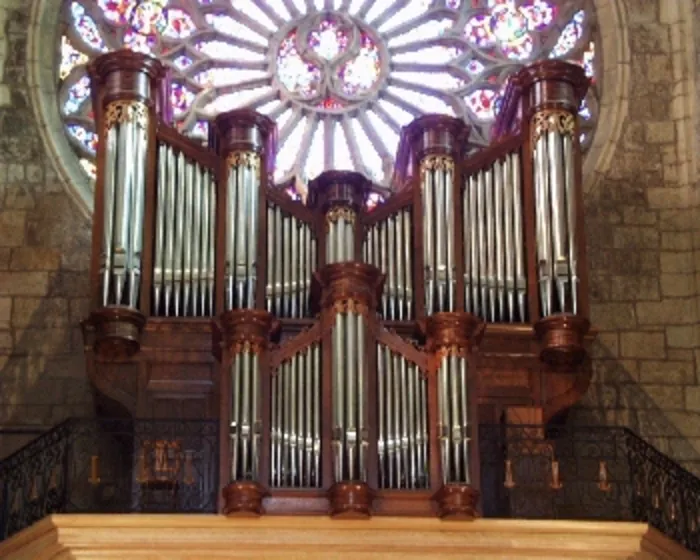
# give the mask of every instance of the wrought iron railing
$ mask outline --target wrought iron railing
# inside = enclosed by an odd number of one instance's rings
[[[0,541],[51,513],[216,513],[219,488],[218,421],[106,420],[71,420],[65,421],[0,463]],[[692,551],[700,554],[700,479],[625,428],[524,425],[481,425],[479,435],[482,514],[490,518],[622,520],[646,522]]]
[[[218,492],[218,455],[219,437],[217,420],[135,420],[71,419],[57,426],[0,463],[0,541],[46,516],[55,513],[216,513]]]
[[[481,499],[484,517],[630,521],[646,522],[692,551],[700,554],[700,479],[660,452],[626,428],[612,427],[526,426],[480,425]]]

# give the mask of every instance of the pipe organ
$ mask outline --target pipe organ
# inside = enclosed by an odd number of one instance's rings
[[[358,172],[326,171],[310,182],[305,200],[293,199],[271,181],[276,151],[276,126],[270,118],[245,109],[224,113],[213,121],[207,147],[181,136],[161,110],[164,70],[158,61],[137,53],[121,51],[100,56],[91,66],[95,112],[100,131],[91,271],[92,314],[82,323],[88,367],[104,413],[141,417],[220,418],[220,508],[226,515],[328,513],[333,516],[424,515],[470,519],[479,514],[480,465],[477,439],[479,422],[546,420],[559,416],[580,398],[591,378],[586,349],[593,336],[589,329],[581,191],[581,169],[576,110],[588,84],[581,68],[557,61],[543,61],[522,70],[509,81],[490,147],[467,157],[469,127],[459,119],[438,115],[422,116],[403,129],[391,191],[375,208],[367,203],[379,188]]]

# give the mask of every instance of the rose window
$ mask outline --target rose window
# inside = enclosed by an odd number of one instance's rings
[[[401,128],[423,113],[442,113],[465,119],[472,125],[471,141],[475,150],[489,143],[490,128],[498,112],[499,96],[506,78],[524,65],[543,58],[559,58],[581,64],[594,82],[580,110],[583,146],[590,142],[597,116],[598,96],[595,53],[595,14],[588,0],[294,0],[66,0],[63,9],[64,32],[60,39],[59,107],[68,136],[87,174],[94,174],[94,155],[98,138],[94,126],[86,64],[98,54],[125,47],[157,56],[172,69],[171,99],[175,124],[184,133],[205,143],[210,120],[221,111],[247,107],[268,115],[277,122],[280,138],[274,179],[281,183],[296,177],[305,182],[327,169],[359,170],[381,185],[389,185]]]

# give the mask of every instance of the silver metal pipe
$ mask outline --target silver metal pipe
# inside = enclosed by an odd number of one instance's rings
[[[232,455],[231,474],[232,480],[238,480],[239,444],[242,435],[241,430],[240,404],[241,400],[241,379],[243,370],[242,363],[242,355],[239,353],[235,355],[231,370],[233,376],[231,400],[232,406],[231,416],[232,420],[230,429],[231,433],[231,445]]]
[[[176,316],[181,316],[183,271],[183,247],[185,228],[185,196],[186,192],[184,187],[186,182],[185,175],[186,162],[184,156],[181,152],[177,157],[177,172],[178,182],[176,190],[174,243],[173,272],[173,299],[174,307],[173,314]]]
[[[314,466],[313,455],[314,446],[313,435],[314,393],[313,376],[314,367],[313,356],[313,349],[310,345],[305,352],[304,384],[305,396],[304,400],[305,422],[305,428],[304,432],[305,436],[304,446],[305,456],[305,476],[304,485],[310,487],[315,486],[313,479],[313,470]]]
[[[387,251],[386,255],[387,273],[387,285],[384,290],[387,294],[388,300],[388,315],[385,316],[391,320],[395,320],[397,317],[396,303],[397,295],[397,288],[395,264],[396,254],[396,216],[392,215],[386,220],[385,225],[387,232]]]
[[[551,235],[550,227],[551,221],[549,202],[549,183],[547,159],[547,138],[543,135],[536,141],[534,154],[535,160],[535,188],[537,221],[537,231],[538,277],[542,307],[542,314],[545,318],[552,313],[552,276]]]
[[[191,270],[192,300],[192,311],[193,315],[198,316],[204,315],[198,308],[202,287],[201,283],[202,267],[201,241],[202,237],[202,208],[203,190],[205,186],[205,170],[196,163],[195,174],[193,208],[193,225],[190,242],[192,249],[192,266]]]
[[[133,122],[125,122],[118,125],[117,178],[115,188],[114,228],[113,239],[113,263],[114,303],[118,305],[122,305],[128,264],[130,215],[133,186],[133,175],[134,167],[130,161],[134,153],[133,148],[134,130],[137,125]]]
[[[336,312],[332,354],[333,358],[333,442],[335,482],[343,481],[344,431],[344,389],[343,385],[344,379],[344,343],[345,339],[344,326],[344,315]]]
[[[259,201],[259,166],[256,164],[246,168],[247,182],[249,193],[249,209],[247,229],[247,267],[248,295],[246,305],[249,308],[255,308],[255,295],[257,280],[257,268],[258,270],[257,255],[258,221]]]
[[[274,207],[274,236],[275,240],[274,261],[274,274],[273,279],[274,301],[274,313],[279,316],[283,316],[283,265],[284,253],[282,240],[284,235],[283,230],[283,218],[281,209],[278,207]]]
[[[286,240],[283,244],[283,266],[282,271],[283,275],[282,280],[283,291],[282,304],[284,308],[282,316],[287,317],[291,316],[291,270],[293,265],[292,260],[290,240],[292,235],[293,223],[292,224],[293,217],[290,215],[285,215],[283,219],[284,235],[283,239]]]
[[[173,290],[174,270],[174,246],[176,222],[176,187],[177,183],[176,166],[176,159],[172,148],[168,148],[166,154],[167,161],[166,168],[167,173],[164,187],[166,188],[165,201],[165,249],[163,266],[164,272],[164,298],[163,307],[164,315],[168,316],[171,312],[174,296]]]
[[[393,421],[393,431],[395,443],[395,448],[396,478],[397,488],[401,488],[404,483],[404,466],[402,462],[402,444],[401,419],[401,368],[400,364],[401,356],[396,353],[392,352],[392,363],[393,374],[392,376],[393,384],[391,392],[393,397],[393,410],[394,414]]]
[[[189,313],[189,303],[191,292],[192,249],[193,220],[194,186],[194,180],[195,162],[187,162],[185,166],[184,199],[184,219],[183,242],[183,277],[182,275],[183,289],[182,315],[186,317]]]
[[[446,275],[447,305],[446,310],[451,312],[455,310],[455,296],[456,274],[454,254],[455,254],[455,206],[453,200],[453,173],[449,167],[444,170],[445,178],[445,205],[444,209],[446,229]]]
[[[418,424],[419,433],[418,442],[421,470],[420,468],[422,487],[428,487],[429,483],[428,446],[427,417],[427,381],[418,371],[418,385],[417,383],[419,405]]]
[[[241,439],[242,477],[246,479],[250,478],[250,455],[249,457],[251,438],[251,419],[250,415],[251,407],[251,351],[244,350],[242,354],[242,361],[243,365],[242,378],[241,411]]]
[[[273,374],[271,378],[271,383],[270,416],[271,414],[270,439],[271,443],[270,448],[270,483],[272,487],[280,486],[277,482],[278,471],[277,462],[278,438],[279,421],[278,408],[279,391],[278,386],[279,374],[275,375]]]
[[[316,487],[320,487],[322,482],[320,465],[321,447],[320,418],[321,420],[321,383],[320,379],[321,371],[321,350],[320,346],[317,342],[313,347],[313,389],[314,393],[313,416],[313,436],[314,442],[313,446],[314,462],[314,481]]]
[[[160,143],[158,147],[158,168],[156,186],[156,216],[155,239],[154,261],[153,276],[153,314],[157,316],[162,314],[161,304],[161,300],[163,289],[163,266],[165,235],[165,203],[167,176],[167,161],[166,156],[168,149],[168,145]]]
[[[276,441],[275,465],[276,479],[276,486],[283,486],[283,461],[284,417],[285,410],[284,375],[284,366],[280,365],[275,381],[277,396],[277,429],[275,441]]]
[[[303,488],[305,479],[304,470],[305,430],[304,416],[305,410],[305,362],[303,353],[299,353],[294,357],[297,364],[297,418],[296,422],[297,430],[297,436],[296,440],[297,450],[298,480],[298,485]]]
[[[437,288],[437,298],[434,309],[436,311],[446,311],[445,301],[447,277],[446,254],[446,233],[444,229],[446,216],[445,213],[445,172],[441,169],[435,169],[434,174],[435,180],[434,184],[433,215],[433,220],[435,235],[435,272]]]
[[[467,364],[466,358],[459,357],[459,377],[460,389],[459,393],[460,401],[461,431],[461,443],[462,451],[463,471],[464,475],[462,481],[467,484],[470,484],[469,440],[468,434],[469,426],[468,389]]]
[[[292,402],[291,398],[292,390],[291,362],[289,360],[284,363],[284,368],[283,372],[284,380],[283,432],[282,433],[283,457],[282,461],[283,483],[284,486],[293,486],[291,466],[291,442],[292,408],[291,406]]]
[[[237,171],[235,167],[231,166],[228,171],[226,198],[227,205],[226,212],[226,271],[225,275],[226,293],[226,309],[229,310],[235,308],[235,278],[236,256],[236,217],[238,209],[237,190]]]
[[[385,458],[386,452],[386,443],[387,439],[386,434],[385,403],[384,404],[385,394],[384,384],[385,382],[384,359],[382,345],[377,343],[376,351],[377,367],[377,375],[378,397],[377,401],[378,411],[378,451],[379,473],[379,488],[386,488],[386,462]]]
[[[393,361],[389,347],[383,346],[383,357],[385,365],[385,382],[386,414],[385,418],[386,428],[386,448],[387,454],[386,458],[388,467],[388,488],[397,488],[394,473],[394,460],[396,449],[396,434],[393,423],[394,413],[394,387],[393,380],[394,374]]]
[[[480,171],[478,176],[477,189],[477,213],[479,222],[478,227],[478,232],[479,270],[480,306],[483,319],[488,319],[488,285],[487,256],[486,213],[485,205],[486,196],[485,171]]]
[[[262,432],[262,426],[260,384],[259,357],[257,353],[252,353],[251,376],[252,385],[251,394],[251,422],[252,426],[251,461],[251,479],[257,480],[259,469],[259,460],[260,440]]]
[[[403,246],[405,266],[406,275],[405,276],[405,290],[406,298],[405,302],[406,308],[406,319],[411,319],[414,317],[413,310],[413,265],[412,260],[413,242],[411,233],[412,219],[412,213],[408,210],[403,211]]]
[[[496,319],[496,310],[495,245],[494,195],[493,180],[493,169],[488,169],[485,173],[485,212],[486,234],[486,250],[487,254],[486,263],[487,282],[489,295],[488,316],[489,321],[494,322]]]
[[[395,215],[395,220],[393,225],[395,232],[395,239],[394,252],[396,264],[396,308],[397,314],[395,318],[399,320],[404,320],[405,314],[406,299],[405,286],[405,274],[406,276],[404,253],[404,247],[408,242],[404,236],[404,229],[403,222],[405,211],[401,211]]]
[[[408,425],[409,408],[408,407],[408,379],[407,364],[406,360],[403,356],[399,356],[400,373],[399,382],[399,395],[401,406],[400,413],[402,476],[404,483],[404,487],[411,488],[410,451],[410,443]]]
[[[495,268],[497,303],[497,319],[500,321],[506,321],[505,277],[505,256],[504,223],[504,199],[503,166],[499,160],[494,163],[494,192],[495,236]]]
[[[290,359],[290,371],[289,371],[291,390],[289,395],[290,411],[289,441],[290,449],[290,468],[291,486],[298,486],[299,466],[297,461],[298,457],[298,450],[297,445],[298,441],[299,427],[297,423],[298,417],[298,397],[299,391],[297,375],[297,354]]]
[[[513,232],[514,218],[514,192],[515,186],[513,182],[512,165],[511,155],[507,155],[504,159],[502,169],[504,229],[504,248],[505,266],[504,270],[505,280],[506,303],[507,319],[511,322],[515,320],[515,276],[514,272],[515,262],[514,231]]]
[[[450,408],[449,413],[451,422],[450,431],[450,436],[452,447],[451,451],[452,457],[454,482],[461,482],[461,462],[460,458],[461,438],[461,431],[459,407],[459,393],[460,387],[458,383],[458,357],[455,353],[451,353],[449,357],[449,370],[448,368]]]
[[[425,297],[426,315],[432,315],[435,310],[434,301],[434,288],[435,266],[434,258],[435,254],[433,236],[433,194],[434,186],[432,170],[424,170],[423,181],[423,201],[424,205],[423,214],[423,229],[424,245],[423,245],[425,265]]]
[[[346,330],[346,340],[347,347],[345,361],[346,365],[344,373],[346,406],[345,413],[345,434],[347,459],[347,473],[350,480],[356,480],[358,476],[357,468],[357,448],[358,442],[357,405],[356,400],[358,396],[356,393],[357,389],[358,358],[356,345],[357,329],[356,324],[359,316],[355,313],[349,312],[345,314]]]
[[[575,158],[573,146],[573,137],[569,135],[565,135],[563,139],[563,150],[565,166],[565,175],[564,179],[567,215],[568,247],[568,258],[570,271],[571,311],[574,315],[578,313],[578,291],[579,279],[578,275],[577,226],[577,206],[575,176]]]
[[[565,195],[563,149],[562,136],[558,131],[552,130],[547,133],[547,138],[549,177],[549,200],[551,212],[552,252],[552,258],[553,272],[558,304],[557,308],[561,311],[566,311],[566,289],[569,278],[569,273],[567,247],[567,217]]]
[[[412,364],[408,367],[407,378],[407,382],[408,404],[407,402],[408,413],[407,417],[408,423],[407,427],[410,456],[410,466],[409,471],[410,475],[408,488],[418,488],[418,461],[417,438],[417,432],[416,395],[416,366]]]
[[[517,298],[519,317],[520,321],[526,321],[526,291],[527,287],[524,258],[522,191],[521,177],[520,158],[519,153],[515,152],[511,156],[513,191],[513,219],[515,262],[515,271]]]
[[[359,479],[363,481],[367,481],[367,475],[366,454],[369,443],[368,430],[368,423],[365,417],[366,379],[367,372],[365,368],[365,325],[363,315],[357,313],[356,317],[357,339],[356,363],[357,367],[357,423],[359,439],[358,460]]]
[[[389,223],[386,221],[377,224],[377,227],[379,239],[379,262],[378,267],[382,272],[386,272],[388,270],[389,252],[388,234],[389,227]],[[389,309],[390,287],[387,283],[384,287],[382,294],[382,317],[389,320]]]
[[[462,230],[463,254],[464,270],[463,280],[464,284],[464,293],[465,311],[469,312],[473,312],[472,301],[471,297],[472,293],[471,286],[471,235],[472,222],[473,218],[470,213],[469,204],[470,186],[472,178],[468,177],[465,182],[464,188],[462,191]]]
[[[132,162],[134,166],[134,182],[132,194],[132,208],[130,222],[129,275],[129,306],[137,309],[139,302],[141,270],[142,260],[146,181],[145,180],[145,172],[147,164],[147,136],[146,131],[135,123],[134,132],[134,152]]]
[[[306,238],[306,225],[303,221],[297,220],[297,227],[299,240],[298,244],[299,256],[296,262],[295,266],[298,272],[297,289],[295,294],[295,298],[297,302],[297,316],[303,317],[305,313],[305,282],[308,272],[306,269],[306,252],[309,251]]]
[[[471,176],[468,183],[469,191],[469,210],[470,222],[469,226],[470,234],[470,273],[472,297],[472,313],[479,316],[485,316],[485,312],[482,306],[482,299],[480,296],[480,279],[484,269],[480,269],[481,249],[481,210],[476,201],[480,200],[479,191],[479,186],[477,178],[481,176],[481,172],[476,176]]]
[[[447,376],[448,362],[448,355],[443,355],[441,359],[440,366],[438,372],[438,406],[439,426],[443,483],[446,484],[450,482],[450,470],[449,423],[448,392]]]
[[[298,317],[297,311],[298,303],[297,299],[299,286],[298,277],[299,268],[298,270],[299,246],[299,224],[296,218],[292,217],[291,233],[291,237],[288,241],[290,244],[291,256],[290,279],[290,291],[289,296],[290,300],[290,317]]]
[[[115,208],[117,192],[116,179],[116,170],[119,153],[117,146],[119,131],[118,127],[111,127],[107,133],[105,155],[104,204],[104,212],[103,216],[104,226],[102,244],[101,266],[102,296],[102,305],[107,307],[111,302],[110,296],[112,286],[113,254],[114,238]]]
[[[214,288],[215,280],[215,267],[216,229],[217,202],[216,193],[216,183],[213,174],[209,173],[209,201],[210,217],[209,222],[208,249],[209,253],[208,262],[207,290],[208,296],[209,314],[213,316],[215,311],[214,304],[214,300],[215,292]]]
[[[268,204],[267,209],[267,257],[266,300],[266,310],[270,313],[274,313],[274,280],[275,272],[274,267],[275,253],[273,249],[275,241],[274,237],[275,229],[275,213],[273,207]]]
[[[199,249],[200,257],[200,286],[198,307],[202,316],[213,315],[212,311],[208,309],[207,300],[208,296],[209,260],[209,231],[211,216],[211,197],[209,189],[210,175],[207,169],[202,169],[201,196],[201,220],[200,243]]]

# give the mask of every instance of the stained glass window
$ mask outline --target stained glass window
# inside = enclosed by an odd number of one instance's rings
[[[170,95],[177,126],[186,134],[205,142],[209,121],[221,111],[248,106],[268,115],[278,123],[280,143],[274,179],[286,184],[295,177],[303,184],[325,169],[353,169],[364,173],[380,184],[388,186],[401,128],[422,113],[446,113],[470,122],[474,149],[487,145],[491,126],[498,112],[499,94],[508,75],[536,59],[559,58],[582,65],[594,83],[580,110],[583,145],[590,142],[597,115],[598,97],[595,14],[589,0],[301,0],[64,0],[65,34],[60,37],[59,106],[69,138],[86,173],[94,173],[94,155],[98,139],[94,127],[85,63],[101,53],[125,47],[155,55],[174,69]]]

